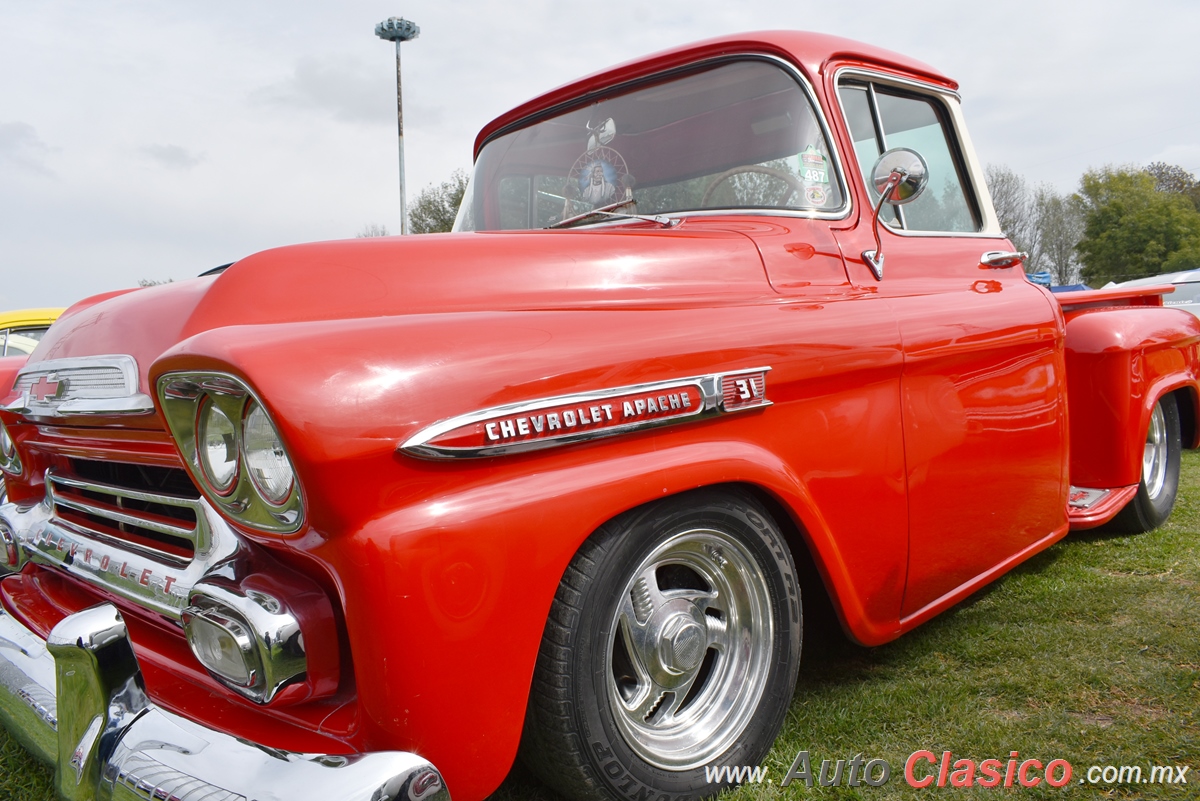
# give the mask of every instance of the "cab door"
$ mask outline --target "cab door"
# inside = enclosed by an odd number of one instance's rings
[[[1036,547],[1065,531],[1067,429],[1060,315],[1048,293],[1028,282],[1020,265],[997,268],[983,264],[984,252],[1012,250],[1000,234],[965,141],[955,95],[866,72],[842,73],[836,89],[860,171],[855,177],[861,209],[854,226],[836,233],[851,280],[876,302],[880,319],[893,318],[899,328],[904,359],[900,388],[909,515],[909,563],[900,623],[915,623],[1019,561]],[[871,211],[877,199],[866,176],[881,153],[895,147],[915,148],[927,162],[930,179],[923,195],[910,204],[881,213],[882,277],[877,279],[861,254],[875,248]]]

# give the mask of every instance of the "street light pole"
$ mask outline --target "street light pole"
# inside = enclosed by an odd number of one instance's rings
[[[401,43],[414,39],[419,35],[420,29],[415,23],[398,17],[391,17],[375,26],[375,33],[379,38],[395,42],[396,61],[397,111],[399,150],[399,185],[401,220],[401,235],[408,234],[407,208],[405,186],[404,135],[401,68]]]

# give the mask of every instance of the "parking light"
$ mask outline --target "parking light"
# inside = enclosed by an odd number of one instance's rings
[[[243,688],[251,688],[257,683],[260,673],[253,640],[247,624],[217,610],[192,606],[185,610],[183,617],[185,631],[189,645],[194,654],[204,667],[228,683]]]

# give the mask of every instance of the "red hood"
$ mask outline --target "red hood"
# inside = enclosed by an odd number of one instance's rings
[[[771,292],[757,249],[746,236],[717,228],[717,221],[691,221],[672,230],[640,226],[589,230],[466,233],[324,242],[269,250],[243,259],[219,275],[128,292],[75,306],[49,331],[30,361],[105,354],[129,354],[137,360],[144,383],[150,365],[167,349],[199,333],[222,327],[447,312],[739,303]]]

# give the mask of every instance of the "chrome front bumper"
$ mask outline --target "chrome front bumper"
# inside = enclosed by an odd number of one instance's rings
[[[290,753],[232,737],[156,707],[148,698],[123,618],[114,606],[106,604],[73,614],[60,622],[44,642],[0,607],[0,722],[33,753],[56,768],[57,794],[69,801],[440,801],[451,799],[441,776],[429,762],[409,752],[384,752],[347,756]]]

